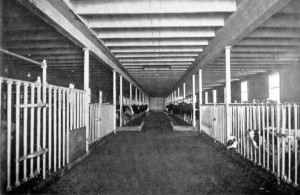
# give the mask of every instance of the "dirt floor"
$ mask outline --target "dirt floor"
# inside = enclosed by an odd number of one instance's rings
[[[81,163],[48,188],[41,193],[56,194],[265,194],[266,192],[261,189],[261,184],[254,178],[250,175],[246,175],[242,170],[235,165],[225,152],[219,152],[202,140],[198,132],[173,132],[168,117],[162,112],[151,112],[146,118],[142,132],[118,132],[117,135],[112,136],[108,142],[100,147],[96,147],[90,155]],[[269,192],[271,195],[275,192]]]

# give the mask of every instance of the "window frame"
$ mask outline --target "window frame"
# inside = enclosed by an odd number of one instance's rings
[[[280,77],[280,73],[278,72],[276,72],[269,75],[269,79],[268,83],[269,85],[268,89],[269,87],[268,96],[268,100],[277,101],[279,104],[281,95],[280,92],[280,79],[281,81]],[[273,85],[273,82],[271,82],[272,77],[277,76],[278,74],[278,86],[274,85],[273,87],[271,84],[272,83]],[[273,95],[272,90],[276,90],[274,89],[278,89],[278,97],[277,97],[278,99],[271,97],[271,95],[272,93]]]

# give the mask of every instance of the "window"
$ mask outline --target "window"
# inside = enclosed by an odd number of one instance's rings
[[[213,90],[212,93],[213,91],[213,103],[217,103],[217,90]]]
[[[243,81],[242,83],[241,81],[241,102],[247,102],[248,100],[248,85],[247,81]]]
[[[205,95],[205,104],[208,104],[208,92],[206,90]]]
[[[279,73],[276,73],[269,75],[269,99],[272,100],[279,102],[280,102],[280,77]]]

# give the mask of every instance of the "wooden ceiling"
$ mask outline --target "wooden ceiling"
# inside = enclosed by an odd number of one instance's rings
[[[110,50],[146,92],[152,96],[166,96],[168,91],[191,65],[215,35],[216,31],[223,26],[227,17],[236,10],[236,4],[234,0],[220,0],[216,1],[206,0],[197,1],[193,0],[127,0],[123,1],[113,0],[69,0],[68,3],[74,12],[80,16],[84,22],[94,33]]]
[[[199,69],[203,68],[203,76],[204,88],[211,88],[225,83],[225,67],[224,46],[232,46],[231,54],[232,80],[240,80],[250,76],[276,70],[292,64],[299,64],[300,39],[300,0],[201,0],[65,0],[52,1],[24,0],[19,0],[20,5],[7,0],[5,0],[7,22],[4,27],[5,43],[7,49],[39,61],[47,59],[51,74],[62,76],[69,72],[76,72],[78,79],[82,79],[83,63],[83,54],[82,49],[86,45],[78,38],[77,33],[67,29],[68,25],[59,24],[60,18],[50,13],[56,11],[66,18],[86,36],[99,50],[92,49],[91,75],[97,83],[101,80],[109,91],[111,87],[111,69],[115,69],[130,82],[151,96],[165,97],[182,85],[183,82],[191,83],[191,75],[196,74]]]

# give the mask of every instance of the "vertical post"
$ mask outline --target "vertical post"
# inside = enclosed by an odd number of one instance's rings
[[[172,104],[174,100],[174,96],[172,91],[171,96],[171,102]]]
[[[138,98],[137,99],[138,94],[137,87],[135,87],[135,100],[137,104]]]
[[[140,89],[139,90],[139,105],[141,105],[141,93],[142,93]]]
[[[115,134],[116,132],[116,72],[117,71],[113,70],[113,106],[114,104],[113,119],[114,128],[113,130]]]
[[[47,108],[45,107],[44,106],[42,111],[43,113],[42,119],[43,117],[43,130],[42,141],[43,139],[42,146],[44,150],[46,147],[46,133],[47,129],[46,125],[47,114],[46,116]],[[47,103],[47,97],[46,90],[47,92],[46,84],[47,86],[46,80],[46,71],[44,71],[47,68],[43,68],[43,75],[43,87],[42,85],[43,93],[43,102],[44,104]],[[42,169],[43,171],[43,179],[47,178],[46,177],[46,153],[44,153],[42,157],[42,161],[43,165]],[[43,62],[45,65],[45,60]]]
[[[178,99],[180,99],[180,87],[178,87],[178,91],[177,96],[178,94]]]
[[[27,146],[28,132],[27,128],[28,120],[28,108],[26,106],[28,102],[28,83],[24,83],[24,99],[23,103],[25,106],[23,110],[23,144],[23,156],[27,156],[28,147]],[[23,163],[23,177],[24,175],[23,181],[27,181],[27,159],[25,159]],[[1,94],[1,90],[0,88],[0,92]],[[1,86],[1,82],[0,84]]]
[[[62,124],[62,89],[60,86],[58,89],[58,169],[62,168],[61,167],[61,157],[62,145],[61,140]]]
[[[54,173],[57,169],[57,87],[54,87],[53,92],[53,143],[54,147],[53,151],[54,167]]]
[[[231,48],[232,47],[228,46],[226,47],[225,48],[226,72],[226,106],[226,114],[227,112],[226,120],[226,124],[227,138],[232,134],[231,129],[231,122],[229,105],[231,102],[231,82],[230,65],[230,52]]]
[[[40,141],[41,141],[40,137],[41,133],[41,107],[38,107],[37,110],[37,132],[36,141],[37,139],[36,151],[40,151],[41,149]],[[37,84],[37,100],[38,104],[41,103],[41,83],[40,78],[39,76],[36,82]],[[37,168],[36,173],[39,174],[40,172],[40,156],[37,156],[36,160],[37,166]]]
[[[186,83],[183,83],[183,99],[185,99],[186,95]]]
[[[103,102],[103,96],[102,91],[99,91],[99,103],[102,104]]]
[[[85,94],[85,103],[84,110],[86,130],[86,152],[90,151],[89,150],[88,146],[89,134],[89,106],[90,100],[89,79],[89,49],[87,48],[85,48],[83,49],[84,53],[84,89],[86,93]]]
[[[132,104],[132,84],[131,82],[129,88],[130,86],[130,107]]]
[[[202,102],[203,104],[202,95],[202,89],[203,91],[202,84],[202,69],[200,69],[199,72],[198,84],[199,86],[198,85],[199,89],[199,104],[198,102],[199,108],[199,131],[201,134],[202,122]]]
[[[195,105],[196,101],[195,88],[195,75],[192,75],[192,98],[193,114],[193,126],[195,129],[196,123],[196,112],[195,108],[196,110]]]
[[[46,84],[47,80],[47,72],[46,74],[47,70],[47,65],[46,60],[43,60],[42,64],[43,63],[42,69],[43,79],[42,77],[43,81],[42,79],[43,84]]]
[[[213,103],[216,104],[217,102],[217,92],[215,88],[213,91],[212,89],[213,97]]]
[[[13,81],[9,80],[7,82],[7,121],[7,190],[11,190],[11,174],[12,154],[12,133],[11,135],[12,130],[11,126],[12,122],[11,123],[12,119],[12,82]]]
[[[121,78],[123,78],[120,74],[120,88],[119,103],[120,107],[119,111],[120,117],[120,127],[122,127],[122,117],[123,111],[122,113],[123,109],[123,79]]]
[[[62,162],[64,167],[66,164],[66,90],[67,89],[63,88],[62,93],[62,123],[63,127],[62,125],[62,136],[63,134],[62,143],[62,155],[63,153],[62,158],[63,156]],[[78,122],[77,124],[79,124],[79,122],[80,118],[79,117],[79,113],[77,113]],[[78,96],[78,101],[79,99],[79,94]]]
[[[15,138],[15,161],[16,159],[15,166],[15,185],[18,186],[20,185],[19,176],[20,169],[19,167],[20,147],[20,88],[21,84],[18,80],[18,82],[16,82],[16,112],[15,119],[16,123]]]

